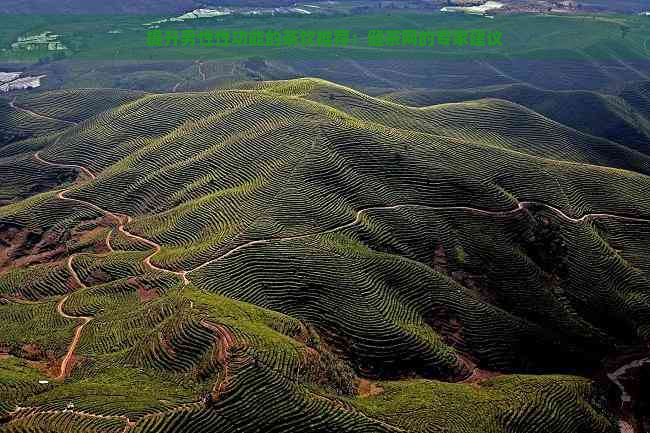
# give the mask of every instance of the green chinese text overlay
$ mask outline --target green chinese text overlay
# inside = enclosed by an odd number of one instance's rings
[[[234,15],[178,21],[162,16],[140,15],[0,15],[0,61],[35,61],[44,59],[115,60],[139,61],[162,60],[206,60],[259,58],[285,60],[502,60],[579,60],[650,61],[650,17],[631,15],[498,15],[491,17],[449,13],[434,14],[382,15],[316,15],[248,16]]]

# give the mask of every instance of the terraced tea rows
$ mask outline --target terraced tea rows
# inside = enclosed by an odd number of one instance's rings
[[[649,110],[643,108],[642,90],[635,91],[633,86],[629,86],[618,95],[608,95],[587,91],[549,91],[522,84],[511,84],[502,86],[492,86],[474,89],[452,90],[432,90],[424,89],[399,91],[382,95],[383,99],[411,106],[423,107],[446,103],[452,103],[489,98],[504,99],[527,107],[555,121],[592,135],[609,139],[625,145],[646,154],[650,145]]]
[[[63,121],[43,116],[39,116],[27,110],[19,110],[13,101],[7,101],[4,99],[0,99],[0,125],[2,125],[2,132],[0,136],[0,145],[5,145],[23,139],[44,134],[53,133],[65,129],[69,124]]]
[[[616,421],[608,412],[605,392],[591,381],[573,376],[524,376],[520,373],[584,373],[623,342],[636,345],[648,339],[648,265],[643,240],[650,218],[645,156],[622,146],[570,130],[523,108],[498,102],[417,109],[386,102],[317,79],[263,84],[257,89],[141,96],[95,116],[66,117],[81,122],[59,133],[17,142],[0,150],[8,171],[14,163],[27,173],[32,166],[64,175],[49,192],[29,193],[27,174],[17,175],[6,195],[16,202],[0,208],[0,223],[15,227],[9,246],[25,228],[36,243],[10,250],[12,268],[0,274],[0,314],[6,317],[0,351],[10,353],[8,366],[0,359],[0,384],[20,383],[18,391],[0,399],[1,431],[265,431],[516,432],[549,431],[614,432]],[[42,113],[64,113],[48,107],[49,97],[62,102],[66,92],[33,100]],[[49,381],[40,393],[28,393],[23,384],[38,377]],[[520,118],[529,126],[510,136],[504,123]],[[37,375],[21,359],[31,355],[42,369]],[[470,121],[485,114],[492,109],[491,125]],[[557,141],[543,144],[543,138],[556,134]],[[25,336],[17,330],[34,323]]]
[[[464,141],[475,142],[516,150],[540,157],[590,163],[612,167],[631,168],[631,166],[619,166],[617,162],[603,156],[612,154],[615,148],[620,152],[629,153],[629,149],[602,141],[562,126],[520,106],[493,99],[483,99],[471,102],[451,103],[417,109],[368,97],[351,89],[312,79],[303,79],[284,82],[270,82],[257,87],[268,91],[297,96],[324,103],[350,114],[361,121],[381,124],[385,126],[456,138]],[[535,131],[554,128],[555,133],[553,141],[545,140],[543,135]],[[640,161],[647,160],[646,156],[630,151],[637,155],[631,158]],[[637,171],[647,173],[647,168],[633,167]],[[508,123],[499,120],[508,118]],[[539,143],[531,148],[530,143]]]
[[[116,106],[122,105],[147,95],[143,92],[114,89],[81,89],[77,90],[65,90],[53,91],[37,94],[25,94],[15,99],[15,105],[50,118],[59,119],[66,122],[78,123],[104,111],[108,110]]]

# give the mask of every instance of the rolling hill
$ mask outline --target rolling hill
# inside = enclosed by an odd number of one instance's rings
[[[556,91],[546,90],[523,84],[515,84],[458,90],[429,90],[425,89],[396,91],[383,95],[384,99],[412,106],[425,106],[490,98],[496,98],[510,101],[524,106],[560,123],[591,135],[607,138],[626,145],[646,154],[650,151],[650,118],[644,90],[647,86],[647,82],[636,82],[628,85],[617,94],[606,94],[589,91]]]
[[[191,0],[173,0],[155,1],[147,0],[127,1],[119,0],[110,4],[105,2],[97,1],[66,0],[58,2],[50,0],[32,0],[24,1],[8,0],[2,4],[1,13],[26,14],[34,13],[47,14],[55,13],[60,14],[124,14],[128,13],[133,14],[151,14],[155,13],[162,14],[166,14],[181,13],[199,6],[203,3],[202,2]]]
[[[584,125],[559,109],[562,95],[519,86],[483,90],[461,102],[466,93],[399,93],[375,97],[320,78],[245,83],[206,92],[145,93],[104,89],[54,91],[21,97],[2,108],[1,127],[31,136],[7,140],[0,148],[0,234],[0,432],[212,432],[499,432],[619,432],[619,387],[606,378],[602,362],[650,340],[650,158],[638,142],[612,140],[606,125]],[[585,93],[607,113],[619,114],[610,122],[631,129],[634,118],[619,110],[623,101],[641,113],[644,92],[630,90],[628,97],[605,98]]]

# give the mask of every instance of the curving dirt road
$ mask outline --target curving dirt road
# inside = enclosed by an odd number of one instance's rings
[[[71,164],[53,163],[45,160],[40,157],[40,150],[34,154],[34,159],[39,162],[48,165],[57,167],[70,168],[76,169],[82,172],[92,180],[96,179],[96,176],[86,168],[79,165]]]
[[[185,271],[174,271],[158,267],[150,262],[152,258],[162,249],[160,245],[150,240],[134,234],[126,230],[124,226],[132,221],[131,216],[124,216],[111,212],[89,202],[83,200],[67,197],[65,194],[71,190],[72,187],[62,190],[57,194],[57,198],[81,204],[89,207],[109,217],[117,222],[117,228],[119,232],[132,239],[143,242],[152,247],[155,250],[143,260],[144,264],[153,270],[174,274],[180,278],[184,285],[190,284]],[[47,165],[78,169],[88,176],[91,180],[95,180],[96,176],[83,166],[72,164],[63,164],[50,162],[42,158],[39,151],[34,154],[34,158],[38,161]],[[110,232],[106,241],[108,248],[112,251],[110,243]]]
[[[607,376],[611,382],[615,384],[621,391],[621,404],[620,409],[622,413],[626,407],[630,408],[632,404],[632,397],[625,387],[625,386],[620,379],[630,370],[633,370],[641,367],[642,365],[650,363],[650,357],[644,357],[646,358],[636,359],[629,362],[612,372],[607,374]],[[635,433],[634,427],[626,421],[621,419],[619,422],[620,433]]]
[[[130,238],[144,243],[152,247],[153,251],[143,261],[150,269],[173,274],[181,278],[183,285],[187,285],[191,282],[188,275],[218,261],[226,258],[248,247],[278,241],[287,241],[303,239],[313,236],[336,232],[354,226],[360,222],[364,214],[371,211],[384,210],[396,210],[410,208],[418,208],[430,210],[460,210],[485,215],[500,217],[511,215],[531,207],[543,207],[555,213],[563,220],[573,223],[580,223],[594,219],[610,218],[633,222],[650,223],[650,219],[639,218],[605,213],[597,213],[587,214],[579,218],[575,218],[566,214],[561,210],[544,203],[525,201],[519,202],[515,208],[503,211],[493,211],[463,206],[435,207],[417,204],[402,204],[390,206],[369,207],[358,210],[353,221],[343,225],[313,233],[287,237],[263,239],[251,241],[238,246],[215,258],[207,261],[190,270],[175,271],[158,267],[151,262],[152,258],[161,251],[161,245],[153,241],[127,231],[123,226],[133,221],[130,216],[116,214],[101,208],[87,201],[66,197],[65,194],[70,191],[71,187],[57,193],[59,199],[71,201],[88,206],[116,221],[118,231]],[[73,340],[61,365],[61,371],[58,379],[63,379],[66,375],[83,328],[93,318],[84,316],[76,317],[67,315],[63,310],[64,303],[69,297],[65,296],[57,305],[58,312],[64,317],[72,319],[80,319],[84,321],[76,328]],[[650,357],[633,361],[608,375],[611,381],[623,391],[623,404],[631,398],[618,378],[628,369],[637,367],[641,363],[650,362]],[[62,164],[45,161],[38,151],[33,157],[38,161],[47,165],[77,169],[84,173],[91,181],[97,179],[95,175],[83,166],[72,164]],[[82,287],[86,287],[75,272],[72,263],[75,255],[71,255],[68,260],[67,265],[75,281]],[[623,431],[629,430],[630,426],[626,422],[622,421],[620,426]],[[106,241],[109,251],[112,251],[109,232]],[[211,329],[217,331],[212,325],[206,322],[201,324]]]
[[[65,313],[63,309],[64,304],[70,296],[68,295],[61,299],[61,300],[57,305],[57,312],[63,317],[70,319],[80,319],[84,322],[76,327],[73,339],[69,346],[66,354],[62,361],[59,374],[56,378],[56,380],[64,380],[69,371],[69,366],[79,341],[84,326],[90,322],[94,318],[86,316],[71,316]]]
[[[207,261],[196,267],[186,272],[191,273],[223,259],[243,249],[251,246],[269,243],[275,241],[286,241],[304,239],[313,236],[321,235],[336,232],[354,226],[360,222],[363,215],[371,211],[382,210],[396,210],[410,208],[417,208],[431,210],[460,210],[480,214],[501,217],[513,214],[534,206],[541,206],[552,211],[566,221],[574,223],[580,223],[592,219],[611,218],[634,222],[641,222],[650,223],[650,219],[637,218],[604,213],[599,213],[587,214],[579,218],[574,218],[567,215],[561,210],[546,204],[538,202],[522,201],[515,208],[504,211],[491,211],[483,209],[460,206],[437,207],[415,204],[402,204],[390,206],[364,208],[356,211],[356,217],[352,222],[323,231],[296,236],[255,240],[241,245],[230,250],[222,255]]]
[[[649,219],[638,218],[605,213],[597,213],[587,214],[579,218],[573,218],[559,209],[541,202],[523,201],[519,202],[515,208],[503,211],[492,211],[484,209],[461,206],[436,207],[417,204],[402,204],[390,206],[369,207],[358,210],[353,221],[343,225],[317,232],[287,237],[261,239],[248,242],[238,246],[215,258],[207,261],[189,270],[175,271],[159,267],[151,262],[152,258],[162,250],[161,245],[153,241],[127,231],[124,226],[132,221],[131,216],[121,216],[86,201],[67,197],[65,195],[72,187],[58,192],[57,197],[63,200],[67,200],[88,206],[101,213],[117,221],[119,231],[127,237],[144,243],[152,247],[154,251],[144,259],[144,264],[153,270],[174,274],[179,277],[185,286],[190,283],[188,275],[218,261],[226,258],[247,247],[278,241],[287,241],[303,239],[314,236],[336,232],[354,226],[360,222],[363,215],[371,211],[384,210],[396,210],[410,208],[418,208],[430,210],[460,210],[480,214],[500,217],[510,215],[531,207],[543,207],[555,213],[563,220],[574,223],[581,223],[593,219],[610,218],[633,222],[650,223]],[[96,179],[95,175],[83,166],[72,164],[55,163],[44,160],[40,155],[40,151],[33,156],[36,160],[47,165],[78,169],[88,176],[92,180]],[[110,239],[106,243],[110,248]]]
[[[187,80],[182,80],[178,82],[173,86],[173,87],[171,91],[173,93],[177,92],[178,87],[186,81]]]
[[[36,416],[46,414],[50,414],[54,415],[64,413],[69,413],[84,417],[109,420],[112,419],[120,419],[125,421],[125,429],[122,431],[126,431],[135,425],[136,423],[130,420],[127,416],[121,415],[102,415],[81,411],[72,410],[68,409],[64,410],[57,410],[53,409],[51,410],[39,411],[37,407],[25,407],[17,406],[15,410],[10,413],[13,417],[11,422],[27,419]],[[21,416],[19,412],[26,411],[28,412]]]
[[[65,120],[51,117],[37,113],[31,110],[15,105],[15,100],[16,102],[17,97],[15,97],[9,102],[9,106],[14,109],[25,113],[35,117],[58,122],[65,123],[71,125],[75,125],[78,123],[74,122]]]
[[[89,202],[65,196],[65,193],[69,192],[72,186],[57,193],[57,198],[81,204],[90,207],[116,221],[118,225],[118,230],[126,236],[146,243],[154,247],[154,251],[144,259],[144,263],[152,269],[160,271],[172,273],[180,277],[185,285],[189,284],[185,271],[180,272],[163,269],[156,266],[151,263],[151,258],[161,250],[160,245],[139,236],[132,234],[124,229],[124,224],[130,222],[131,218],[127,216],[124,218],[114,213],[103,209]],[[62,361],[59,375],[55,378],[62,381],[68,375],[75,351],[80,339],[82,330],[94,318],[86,316],[71,316],[65,313],[64,309],[64,305],[69,297],[69,295],[61,299],[57,305],[57,312],[63,317],[70,319],[82,320],[84,322],[76,327],[73,339],[68,348],[67,352]],[[86,175],[90,181],[96,179],[96,176],[86,168],[80,165],[55,163],[45,160],[40,156],[40,152],[34,153],[34,159],[43,164],[60,167],[77,169]],[[80,254],[73,254],[67,258],[66,265],[73,279],[78,286],[82,288],[87,288],[74,269],[73,264],[73,260]],[[105,243],[111,253],[113,250],[110,241],[111,232],[108,232]]]
[[[115,251],[112,246],[110,240],[111,232],[109,232],[106,237],[105,239],[105,243],[108,251],[110,253],[116,252]]]
[[[174,274],[182,279],[183,285],[188,285],[190,282],[187,276],[187,271],[174,271],[162,268],[150,262],[152,258],[161,251],[161,245],[143,237],[131,233],[124,229],[124,224],[120,223],[117,230],[126,236],[144,243],[154,248],[154,251],[143,260],[144,264],[153,270]],[[131,217],[127,216],[126,223],[130,223],[132,221]]]
[[[640,359],[632,360],[611,373],[607,374],[608,378],[621,390],[621,404],[622,406],[628,403],[632,400],[631,396],[626,390],[620,379],[627,371],[635,369],[640,367],[645,364],[650,363],[650,357]]]

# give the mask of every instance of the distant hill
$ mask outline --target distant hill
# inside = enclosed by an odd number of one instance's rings
[[[169,14],[183,12],[199,6],[203,3],[195,0],[139,0],[135,1],[125,0],[104,1],[92,0],[30,0],[26,1],[20,0],[4,0],[0,6],[0,13],[14,13],[25,14],[30,13],[45,14],[49,13],[64,14],[70,13],[77,14],[120,14],[124,13]]]
[[[607,95],[590,91],[559,91],[545,90],[522,84],[514,84],[457,90],[409,90],[392,92],[382,97],[386,99],[412,106],[424,106],[489,98],[505,99],[525,106],[549,118],[586,133],[614,140],[650,155],[650,113],[647,96],[648,82],[629,83],[618,95]]]
[[[199,7],[222,6],[254,6],[265,7],[288,6],[297,2],[290,0],[162,0],[116,0],[109,2],[94,0],[5,0],[0,7],[0,13],[136,13],[158,13],[162,14],[182,12]],[[638,12],[649,9],[646,0],[587,0],[581,3],[590,8],[599,8],[604,11],[622,13]],[[420,0],[423,6],[428,6],[431,2],[424,0]],[[384,3],[399,3],[406,0],[392,0]],[[325,0],[314,0],[305,3],[317,3]],[[440,5],[446,4],[443,0],[439,0]],[[412,0],[407,0],[412,3],[416,3]]]
[[[638,12],[650,10],[647,0],[586,0],[579,2],[591,7],[596,6],[600,7],[607,11],[621,13]]]
[[[216,1],[212,2],[199,0],[114,0],[109,2],[96,0],[4,0],[0,6],[0,13],[36,13],[43,14],[47,13],[102,14],[169,14],[185,12],[199,7],[220,6],[258,6],[262,7],[287,6],[296,2],[288,0],[238,0]],[[323,0],[314,0],[318,2]]]

